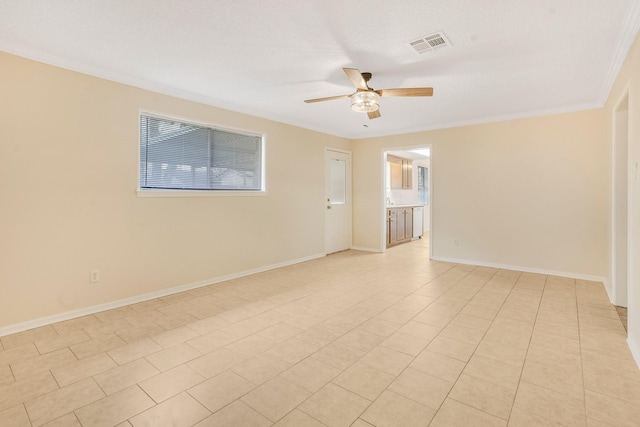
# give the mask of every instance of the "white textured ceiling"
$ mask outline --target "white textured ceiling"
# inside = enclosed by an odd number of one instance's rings
[[[105,78],[336,135],[353,138],[393,134],[602,106],[640,25],[640,0],[367,0],[216,0],[0,0],[0,50]],[[306,99],[352,93],[353,87],[341,67],[350,67],[374,74],[370,84],[374,89],[433,86],[433,98],[382,98],[380,119],[369,120],[364,113],[351,112],[348,98],[313,104],[302,103]],[[442,30],[453,45],[421,56],[408,47],[409,41]]]

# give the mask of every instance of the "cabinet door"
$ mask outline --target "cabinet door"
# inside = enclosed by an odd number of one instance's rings
[[[404,237],[405,240],[414,238],[413,237],[413,209],[411,208],[406,208],[408,209],[404,209],[404,220],[405,224]]]
[[[396,243],[403,241],[405,238],[405,216],[403,213],[403,209],[393,209],[396,211],[395,232],[395,236],[394,236]]]
[[[389,169],[390,177],[390,188],[395,189],[402,189],[404,184],[403,168],[402,159],[394,156],[389,155],[387,158],[388,162],[387,164]]]
[[[403,159],[402,162],[402,181],[403,189],[411,189],[412,187],[412,167],[413,165],[411,160]]]
[[[397,212],[393,209],[388,209],[387,220],[387,246],[393,245],[397,243],[397,239],[395,237],[395,224],[397,220]]]

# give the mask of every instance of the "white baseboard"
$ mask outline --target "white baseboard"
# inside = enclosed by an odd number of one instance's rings
[[[141,295],[70,311],[14,324],[2,327],[0,327],[0,337],[76,318],[122,307],[198,288],[263,272],[324,257],[326,254],[320,253],[305,257],[228,275],[177,286]]]
[[[438,257],[436,256],[431,258],[432,260],[461,264],[502,269],[549,275],[592,281],[605,283],[607,279],[601,276],[588,275],[579,273],[549,270],[523,266],[519,266],[504,264],[494,263],[472,260],[460,259],[445,257]]]
[[[369,252],[382,253],[383,251],[378,248],[371,248],[356,246],[351,246],[351,248],[349,249],[355,250]]]
[[[640,347],[638,343],[629,335],[627,339],[627,343],[638,367],[640,368]]]

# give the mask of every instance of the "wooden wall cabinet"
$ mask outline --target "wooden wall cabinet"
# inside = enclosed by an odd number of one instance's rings
[[[412,175],[413,161],[409,159],[406,159],[391,155],[387,156],[388,165],[390,172],[390,185],[391,189],[412,189]]]

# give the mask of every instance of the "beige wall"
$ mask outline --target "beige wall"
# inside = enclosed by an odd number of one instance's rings
[[[432,146],[432,249],[434,259],[456,260],[470,263],[511,266],[530,270],[553,272],[581,277],[605,277],[607,270],[606,259],[607,231],[607,167],[603,162],[608,153],[604,138],[604,115],[602,109],[573,113],[354,141],[354,245],[381,249],[382,205],[382,187],[375,185],[381,180],[383,151],[395,147]]]
[[[322,254],[324,250],[324,146],[349,149],[351,141],[137,89],[0,53],[0,316],[0,327],[105,303]],[[139,198],[136,193],[138,178],[138,114],[141,109],[201,122],[262,133],[266,135],[266,180],[268,195],[261,197],[211,197]],[[99,268],[101,283],[89,285],[89,272]]]
[[[629,272],[628,283],[628,330],[629,344],[639,365],[640,365],[640,261],[640,207],[640,62],[640,35],[638,35],[617,78],[604,109],[606,120],[606,138],[610,154],[613,150],[614,120],[614,114],[624,96],[628,94],[628,198],[629,204],[628,219],[628,236],[629,240],[628,257]],[[609,227],[612,227],[612,215],[609,215]],[[610,198],[613,191],[610,179]],[[610,241],[608,248],[610,254],[612,247]],[[609,167],[609,176],[613,173]]]
[[[432,145],[433,256],[437,258],[610,279],[612,111],[625,90],[629,89],[630,163],[640,161],[640,44],[637,39],[604,109],[379,138],[350,141],[118,84],[0,53],[0,262],[0,331],[5,326],[217,278],[315,256],[324,252],[323,165],[325,145],[353,151],[353,247],[383,250],[384,150]],[[140,109],[216,125],[263,133],[266,137],[267,195],[260,197],[211,197],[141,198],[136,195],[138,167],[138,114]],[[633,264],[629,306],[630,338],[640,343],[640,265]],[[636,260],[640,253],[640,190],[637,179],[631,185],[633,216],[631,241]],[[100,269],[101,283],[89,285],[89,271]]]

